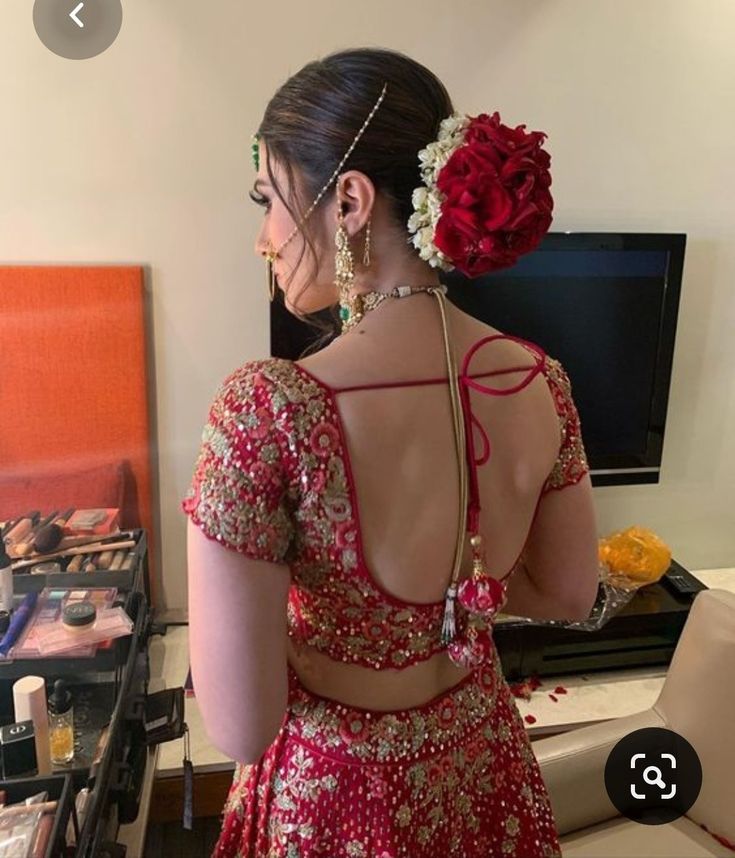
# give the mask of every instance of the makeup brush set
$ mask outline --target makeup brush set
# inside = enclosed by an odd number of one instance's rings
[[[58,510],[44,516],[37,510],[31,511],[15,519],[0,523],[0,537],[4,543],[14,574],[47,574],[61,572],[79,573],[129,571],[133,569],[138,551],[137,530],[121,531],[119,527],[119,509],[96,509],[76,510],[72,508],[62,512]]]

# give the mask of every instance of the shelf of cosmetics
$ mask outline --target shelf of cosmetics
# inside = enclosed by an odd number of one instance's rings
[[[18,532],[14,521],[0,523],[0,609],[8,610],[2,603],[8,599],[11,585],[15,593],[26,593],[32,590],[39,590],[48,583],[64,580],[65,585],[76,585],[115,586],[121,589],[132,589],[137,586],[138,579],[147,560],[147,539],[145,530],[138,528],[98,535],[90,534],[65,538],[62,526],[55,522],[43,525],[48,518],[38,520],[34,530],[26,535],[26,542],[12,541],[12,534]],[[42,544],[56,546],[54,551],[41,554],[32,549],[37,540],[50,530],[52,534]],[[35,512],[27,515],[24,521],[28,523],[36,519],[39,513]]]
[[[147,537],[143,528],[125,532],[130,546],[125,567],[119,570],[101,569],[94,572],[68,572],[68,565],[78,554],[63,555],[56,562],[59,568],[51,570],[30,566],[17,568],[0,546],[0,676],[7,676],[8,662],[18,657],[29,657],[27,651],[18,655],[14,652],[28,624],[33,624],[42,612],[47,620],[50,609],[57,608],[54,628],[47,621],[38,636],[43,632],[44,643],[38,654],[31,657],[59,655],[71,662],[62,672],[75,669],[80,646],[111,639],[127,633],[131,623],[126,615],[124,593],[141,591],[148,595]],[[66,598],[74,590],[74,601],[82,601],[80,594],[98,595],[111,592],[114,600],[97,601],[93,608],[66,606]],[[107,669],[114,667],[114,652],[107,651]],[[68,657],[63,655],[64,647],[68,650],[75,647]],[[62,611],[68,607],[68,617]]]
[[[31,673],[27,662],[25,675],[16,681],[0,678],[0,799],[5,789],[8,801],[19,802],[48,789],[49,810],[56,810],[55,823],[46,822],[44,827],[53,829],[45,852],[36,844],[36,850],[12,855],[34,856],[91,858],[104,852],[111,827],[133,821],[137,818],[148,745],[180,736],[183,712],[178,721],[168,716],[168,697],[183,689],[148,695],[149,668],[146,645],[152,628],[145,596],[139,592],[132,594],[131,614],[136,618],[133,633],[127,640],[127,653],[113,677],[95,672],[97,658],[88,664],[87,674],[52,681]],[[153,719],[150,713],[160,716],[162,706],[166,717]],[[0,858],[4,856],[0,831]]]
[[[78,815],[76,811],[74,793],[71,778],[67,775],[58,775],[45,778],[22,779],[0,783],[0,858],[57,858],[73,854],[79,831]]]
[[[134,627],[137,599],[146,597],[140,590],[120,591],[116,588],[98,587],[68,587],[54,586],[45,588],[39,593],[15,594],[13,611],[2,619],[0,637],[0,680],[18,678],[30,672],[44,677],[76,675],[92,671],[99,674],[118,670],[126,657]]]
[[[114,683],[87,683],[68,685],[61,679],[56,680],[47,695],[47,683],[40,677],[28,675],[13,683],[9,690],[4,682],[0,690],[0,716],[3,724],[0,728],[0,801],[5,793],[5,808],[0,809],[0,857],[14,837],[14,855],[26,855],[30,858],[74,854],[89,803],[109,741],[111,716],[115,708],[116,690]]]

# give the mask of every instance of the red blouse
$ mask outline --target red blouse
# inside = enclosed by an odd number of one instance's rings
[[[444,648],[440,641],[444,602],[417,603],[400,600],[382,589],[365,564],[356,491],[336,399],[339,392],[368,388],[448,383],[447,377],[410,382],[332,388],[310,374],[305,368],[287,359],[269,358],[248,362],[225,379],[211,407],[191,485],[181,506],[207,536],[249,557],[289,565],[292,580],[288,603],[288,633],[296,642],[311,645],[336,660],[382,669],[403,667],[427,659]],[[539,494],[538,502],[545,493],[577,483],[589,470],[569,378],[559,362],[528,341],[507,335],[493,335],[476,342],[464,357],[459,375],[469,469],[468,531],[476,531],[480,507],[477,484],[477,467],[487,462],[492,452],[489,438],[471,410],[469,389],[492,395],[509,395],[525,387],[541,371],[554,397],[562,436],[558,458]],[[480,345],[499,338],[511,339],[525,346],[535,360],[533,367],[522,366],[470,376],[468,364]],[[528,370],[521,383],[503,390],[480,384],[478,377]],[[467,612],[456,602],[458,630],[462,628]],[[482,455],[476,456],[473,426],[482,438]],[[517,566],[518,559],[501,580],[507,578]]]

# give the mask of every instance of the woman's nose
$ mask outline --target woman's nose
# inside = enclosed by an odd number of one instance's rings
[[[270,238],[268,238],[268,231],[266,227],[265,219],[261,222],[259,231],[255,239],[255,253],[259,256],[265,256],[272,248]]]
[[[255,247],[255,251],[256,255],[266,256],[270,248],[270,243],[265,234],[265,224],[262,224],[256,238]]]

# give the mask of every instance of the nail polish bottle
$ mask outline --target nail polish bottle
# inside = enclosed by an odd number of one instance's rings
[[[74,756],[74,741],[72,697],[66,686],[65,680],[59,679],[54,683],[54,689],[48,700],[49,738],[52,764],[63,765],[72,761]]]

